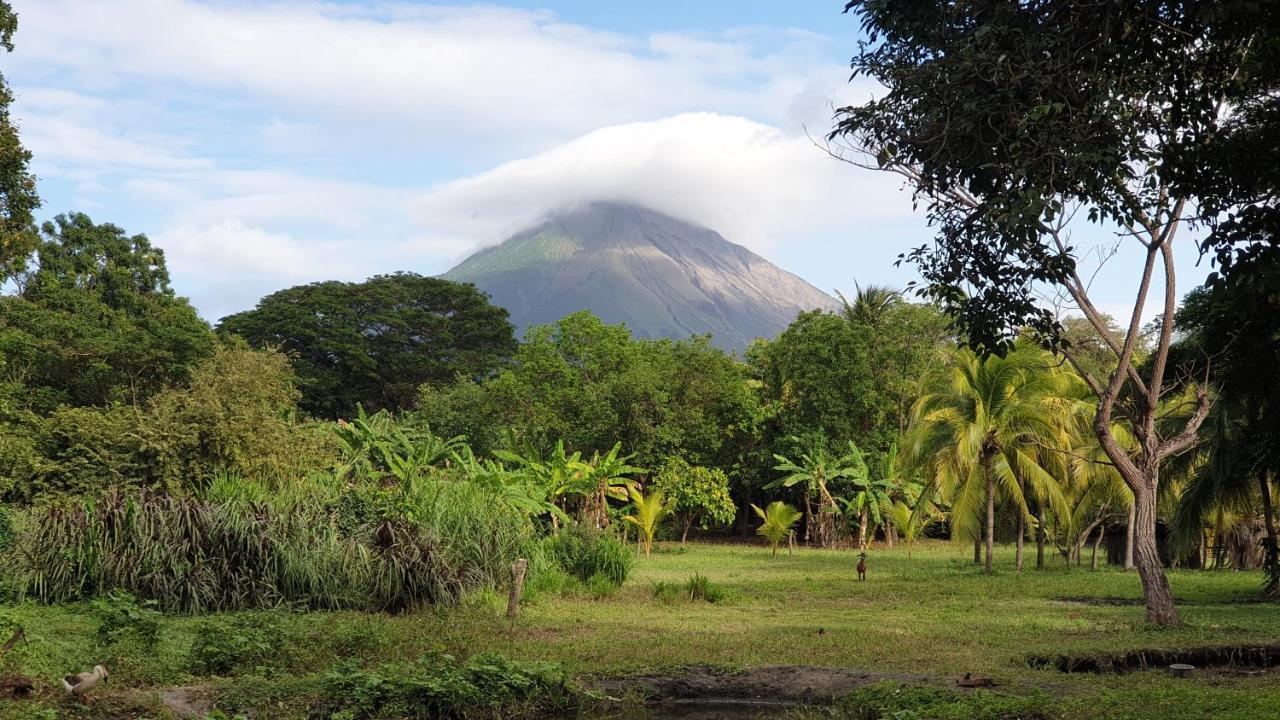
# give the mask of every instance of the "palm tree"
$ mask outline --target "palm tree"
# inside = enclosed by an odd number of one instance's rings
[[[840,458],[839,465],[852,469],[843,476],[851,481],[854,495],[848,499],[841,499],[847,512],[855,514],[859,521],[859,549],[866,549],[868,545],[868,533],[873,537],[875,528],[885,525],[889,509],[893,504],[892,494],[896,489],[894,482],[888,477],[872,478],[861,453],[856,444],[849,441],[849,452]]]
[[[801,512],[781,501],[774,501],[764,509],[752,504],[753,509],[763,522],[756,533],[766,538],[770,543],[773,555],[776,556],[778,545],[792,533],[792,527],[802,516]]]
[[[808,453],[802,453],[798,462],[794,462],[781,455],[773,455],[779,464],[773,469],[786,473],[784,477],[767,485],[767,489],[800,485],[803,491],[804,515],[806,522],[806,541],[815,542],[820,547],[831,547],[835,541],[835,517],[839,512],[836,498],[831,494],[828,483],[836,479],[866,477],[867,468],[854,445],[853,452],[834,458],[819,440]],[[815,495],[819,500],[816,510],[812,505],[812,499]]]
[[[645,555],[650,555],[654,536],[661,521],[674,510],[675,499],[666,499],[661,490],[655,490],[647,496],[642,495],[635,487],[628,487],[628,491],[633,507],[632,513],[625,516],[621,519],[636,526],[640,536]]]
[[[855,295],[852,303],[839,290],[835,291],[843,304],[842,312],[846,320],[852,324],[876,328],[880,326],[890,309],[902,300],[900,292],[886,286],[868,285],[865,289],[855,282]]]
[[[985,500],[985,569],[991,573],[997,492],[1001,490],[1024,517],[1028,514],[1026,498],[1030,492],[1056,508],[1066,507],[1060,486],[1044,465],[1046,448],[1062,447],[1064,413],[1073,409],[1066,400],[1073,376],[1059,368],[1047,352],[1021,342],[1004,357],[993,355],[981,359],[969,350],[957,350],[950,360],[945,387],[922,397],[915,406],[905,448],[914,465],[926,471],[931,483],[949,503],[954,533],[978,539],[982,505]]]

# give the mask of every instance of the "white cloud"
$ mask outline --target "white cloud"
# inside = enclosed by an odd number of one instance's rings
[[[604,125],[706,109],[780,122],[788,119],[798,90],[813,86],[825,87],[823,103],[844,84],[845,72],[823,52],[823,38],[807,33],[751,28],[704,36],[670,33],[631,37],[562,22],[549,12],[489,7],[420,7],[383,3],[368,7],[296,0],[257,2],[174,0],[18,0],[23,26],[16,62],[34,77],[66,72],[84,88],[133,88],[142,82],[159,94],[174,86],[243,93],[265,106],[311,119],[321,115],[328,126],[394,128],[396,138],[416,137],[427,144],[466,140],[474,147],[537,148]]]
[[[366,5],[305,0],[14,0],[23,24],[7,75],[19,90],[15,110],[45,186],[106,219],[149,234],[168,252],[176,284],[210,318],[251,306],[265,292],[301,282],[359,278],[400,269],[436,274],[481,244],[494,242],[549,210],[596,198],[630,200],[703,224],[766,255],[905,215],[910,209],[892,181],[837,164],[812,145],[802,129],[828,127],[831,106],[868,93],[846,84],[847,72],[823,35],[783,28],[735,28],[713,33],[618,34],[564,22],[552,13],[480,6],[448,7],[382,2]]]
[[[887,177],[855,170],[830,159],[807,137],[739,117],[700,113],[604,128],[537,155],[507,163],[488,172],[441,185],[415,201],[414,216],[420,226],[441,234],[486,243],[497,241],[549,211],[598,198],[631,201],[714,228],[731,240],[767,254],[782,242],[796,243],[819,234],[904,217],[910,213],[909,201]]]

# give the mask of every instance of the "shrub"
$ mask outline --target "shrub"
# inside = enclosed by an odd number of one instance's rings
[[[328,674],[323,681],[320,715],[348,720],[362,720],[374,718],[453,719],[484,717],[503,718],[565,717],[575,715],[580,703],[580,693],[556,665],[509,661],[497,655],[476,655],[465,663],[459,663],[447,655],[432,655],[411,664],[385,665],[374,670],[363,670],[351,662]]]
[[[728,595],[727,591],[712,582],[707,577],[695,572],[686,582],[684,588],[686,595],[693,601],[702,600],[714,604],[720,603],[727,599]]]
[[[522,596],[522,602],[533,602],[543,596],[556,596],[576,591],[582,587],[582,583],[575,577],[569,574],[557,564],[553,563],[541,567],[531,562],[530,570],[527,577]]]
[[[602,574],[591,575],[585,584],[586,591],[595,599],[603,599],[612,596],[617,590],[619,586],[609,577]]]
[[[284,632],[276,619],[265,615],[250,615],[203,621],[198,625],[189,655],[189,662],[193,671],[205,674],[226,675],[239,668],[255,670],[280,658]]]
[[[602,575],[618,586],[625,582],[634,561],[633,555],[617,537],[606,532],[578,524],[564,530],[547,541],[546,549],[559,565],[567,572],[583,582],[588,582],[594,575]]]
[[[661,581],[654,581],[651,585],[651,590],[654,598],[665,604],[671,604],[677,601],[681,596],[681,589],[679,585],[673,582]]]
[[[726,474],[720,469],[690,465],[680,457],[667,458],[655,481],[655,486],[674,502],[674,510],[679,527],[680,539],[682,543],[686,541],[690,530],[696,522],[703,530],[712,524],[728,525],[732,523],[736,514],[736,507],[730,495],[730,483]]]
[[[156,602],[152,600],[139,602],[131,593],[119,591],[110,593],[93,601],[91,607],[99,623],[97,631],[98,640],[105,645],[114,645],[129,634],[135,635],[146,649],[154,649],[158,643],[160,628],[159,620],[160,614],[155,608]]]

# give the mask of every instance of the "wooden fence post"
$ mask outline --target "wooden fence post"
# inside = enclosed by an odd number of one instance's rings
[[[512,571],[512,579],[507,611],[506,615],[509,619],[517,616],[528,564],[528,560],[523,558],[513,562]]]

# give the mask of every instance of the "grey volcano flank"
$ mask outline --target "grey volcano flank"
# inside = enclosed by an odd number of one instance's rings
[[[515,235],[496,246],[480,250],[443,275],[446,279],[473,283],[509,311],[518,329],[553,321],[585,308],[609,323],[625,322],[636,337],[680,338],[711,332],[713,344],[728,350],[741,350],[758,337],[773,338],[802,311],[837,307],[835,299],[743,247],[730,242],[715,231],[637,206],[612,202],[595,202],[573,210],[554,214],[536,226]]]

